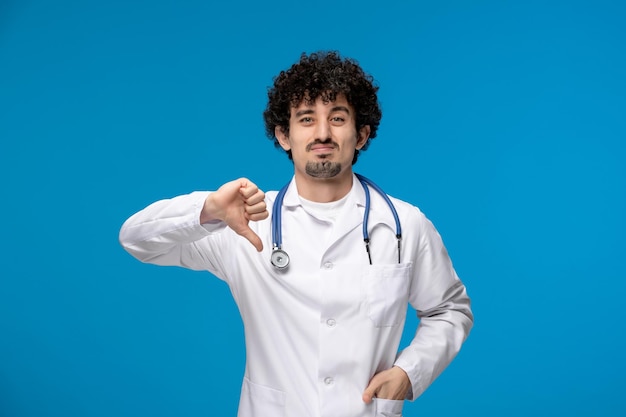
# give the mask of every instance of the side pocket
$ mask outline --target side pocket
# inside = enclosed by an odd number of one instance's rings
[[[376,410],[375,417],[402,417],[402,411],[404,403],[404,400],[390,400],[386,399],[374,398],[373,400],[376,406]]]
[[[253,383],[246,376],[244,378],[239,406],[238,416],[243,417],[265,417],[270,416],[285,417],[285,406],[286,394],[282,391]]]
[[[367,268],[366,279],[366,292],[368,308],[368,314],[376,327],[391,327],[396,326],[403,322],[406,314],[409,293],[410,275],[412,268],[412,263],[406,264],[380,265],[372,265]]]

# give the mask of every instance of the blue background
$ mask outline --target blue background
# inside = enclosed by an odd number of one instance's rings
[[[626,414],[625,301],[626,125],[626,9],[622,1],[590,1],[288,2],[62,1],[0,1],[0,158],[2,238],[0,257],[0,416],[235,416],[245,357],[241,320],[225,284],[205,273],[143,265],[123,251],[116,240],[120,225],[128,216],[153,201],[198,189],[212,189],[229,180],[246,175],[266,190],[279,188],[292,174],[291,162],[264,137],[262,114],[272,77],[295,62],[303,51],[333,49],[356,59],[378,81],[384,114],[379,134],[355,168],[378,182],[388,193],[418,205],[436,224],[473,301],[476,325],[459,357],[420,399],[405,406],[406,416],[622,416]]]

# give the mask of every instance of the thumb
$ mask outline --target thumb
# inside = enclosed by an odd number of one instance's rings
[[[249,226],[245,226],[245,228],[238,233],[245,238],[255,247],[258,252],[260,252],[263,250],[263,246],[262,242],[260,238]]]
[[[377,391],[380,386],[380,385],[376,376],[374,376],[365,390],[362,397],[363,401],[367,404],[371,403],[373,398],[375,397]]]

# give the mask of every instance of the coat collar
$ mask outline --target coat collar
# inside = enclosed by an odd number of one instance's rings
[[[344,210],[344,216],[340,216],[338,223],[342,229],[346,232],[362,224],[366,201],[365,192],[362,185],[356,176],[353,173],[353,181],[351,190],[348,197],[347,206],[348,210]],[[387,204],[384,200],[374,189],[370,188],[370,200],[371,200],[368,224],[368,229],[371,231],[373,227],[380,223],[388,225],[391,229],[395,231],[396,227],[393,216]],[[283,207],[291,209],[301,206],[301,202],[298,193],[294,175],[291,180],[287,191],[283,200]]]

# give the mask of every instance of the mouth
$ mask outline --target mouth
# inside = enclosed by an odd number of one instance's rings
[[[313,143],[308,146],[308,151],[317,154],[325,154],[330,153],[336,149],[337,148],[336,144],[332,143]]]
[[[331,146],[315,146],[311,148],[311,152],[316,153],[329,153],[333,151],[335,147]]]

